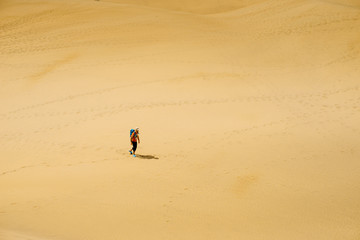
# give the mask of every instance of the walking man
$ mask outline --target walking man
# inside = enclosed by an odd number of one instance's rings
[[[130,154],[133,154],[133,157],[136,157],[136,154],[135,154],[137,147],[137,143],[139,142],[140,144],[139,132],[139,128],[136,128],[134,131],[133,128],[130,132],[130,140],[132,147],[133,148],[129,150]]]

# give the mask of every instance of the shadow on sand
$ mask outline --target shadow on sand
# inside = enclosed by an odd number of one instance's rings
[[[136,154],[137,157],[143,159],[159,159],[159,158],[153,155],[146,155]]]

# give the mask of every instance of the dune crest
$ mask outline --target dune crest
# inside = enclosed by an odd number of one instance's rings
[[[189,1],[191,0],[179,1],[175,1],[157,0],[153,1],[135,0],[136,1],[128,0],[100,0],[101,2],[116,3],[125,4],[129,4],[146,7],[151,7],[163,9],[167,9],[173,11],[186,12],[190,13],[203,14],[210,14],[229,11],[240,8],[243,8],[261,2],[262,2],[267,0],[233,0],[223,1],[213,0],[207,1],[201,0]]]

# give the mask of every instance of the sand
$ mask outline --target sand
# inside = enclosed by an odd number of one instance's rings
[[[360,240],[360,3],[354,0],[313,1],[309,0],[208,1],[202,0],[171,1],[83,0],[64,1],[56,0],[1,0],[0,8],[0,240],[154,239],[175,240],[193,239]],[[136,159],[130,155],[129,130],[140,126],[140,142]]]

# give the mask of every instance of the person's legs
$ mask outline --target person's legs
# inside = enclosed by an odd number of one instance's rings
[[[137,142],[132,142],[133,146],[132,151],[135,157],[135,153],[137,148]]]
[[[132,148],[129,150],[130,154],[133,154],[133,147],[132,145]],[[132,144],[133,145],[133,141]]]

